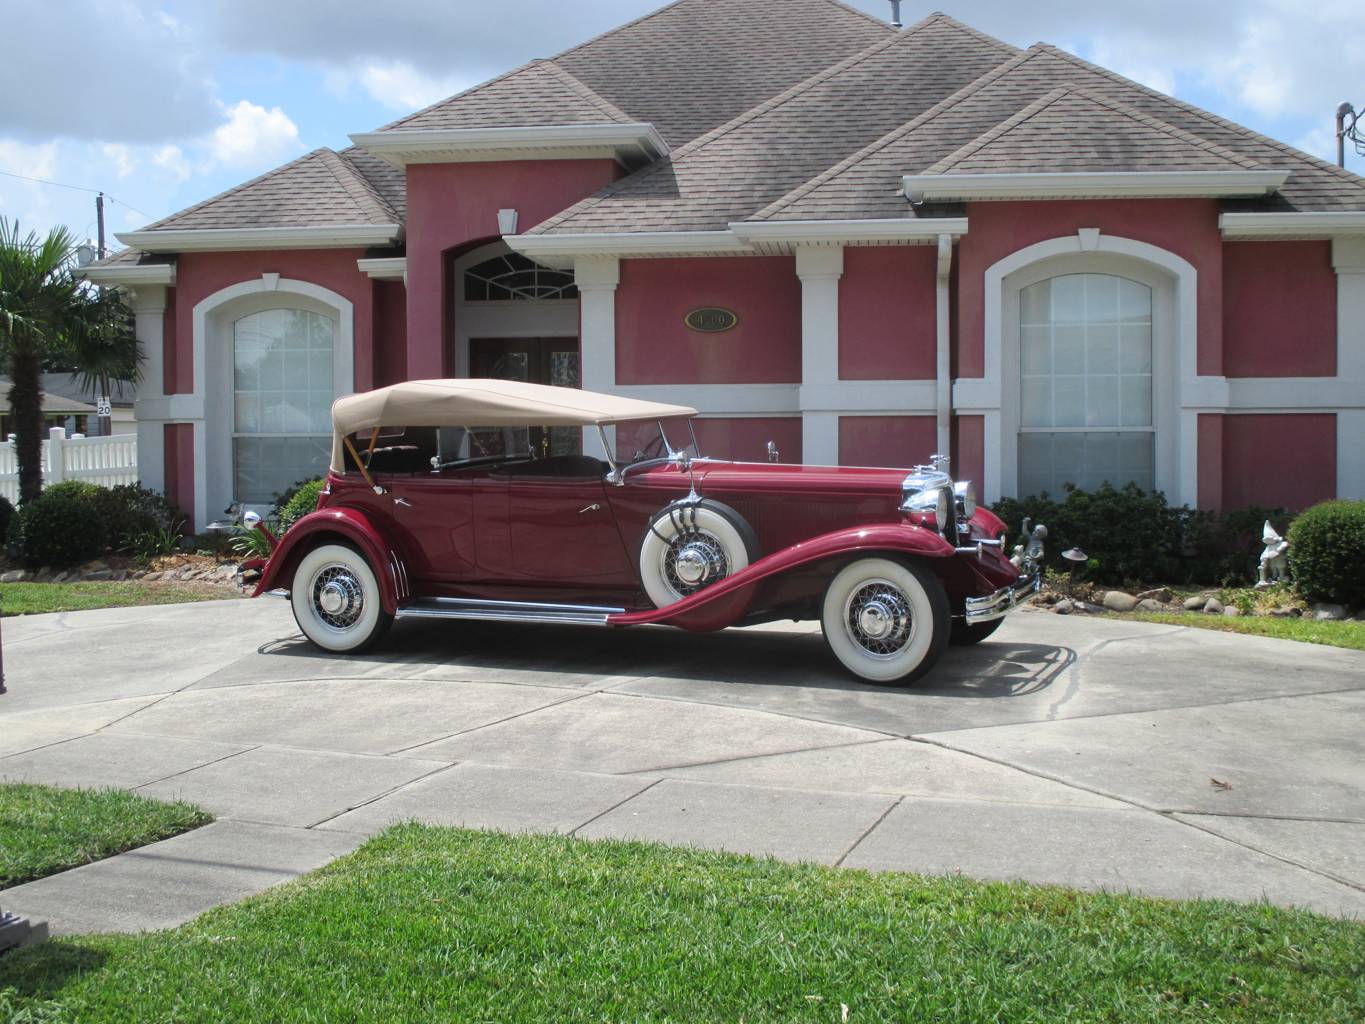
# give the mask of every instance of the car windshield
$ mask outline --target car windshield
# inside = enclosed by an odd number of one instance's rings
[[[691,420],[680,418],[662,421],[621,424],[616,427],[616,452],[618,465],[625,467],[669,458],[674,454],[681,452],[692,458],[698,458],[699,454]]]

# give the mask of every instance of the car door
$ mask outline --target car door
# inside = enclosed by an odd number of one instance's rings
[[[593,459],[580,456],[565,456],[536,461],[506,476],[508,519],[511,561],[517,579],[561,587],[582,583],[595,587],[629,587],[635,584],[634,571],[623,546],[605,490],[605,467]]]

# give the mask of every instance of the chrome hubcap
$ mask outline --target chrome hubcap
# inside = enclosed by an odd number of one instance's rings
[[[913,632],[913,623],[910,602],[907,596],[900,588],[886,580],[873,580],[860,585],[850,596],[846,605],[845,622],[850,636],[868,655],[879,658],[890,658],[901,652],[909,642]]]
[[[724,573],[723,553],[717,561],[717,551],[713,546],[693,541],[678,553],[675,563],[675,571],[680,581],[689,586],[695,587],[706,583],[711,576]]]
[[[679,595],[685,597],[717,582],[729,574],[730,562],[721,542],[711,533],[689,526],[681,530],[670,542],[670,546],[664,556],[664,576],[669,586]]]
[[[313,608],[319,620],[333,629],[344,630],[354,625],[359,620],[364,609],[364,591],[359,581],[349,567],[341,564],[333,564],[325,567],[316,574],[310,589]]]

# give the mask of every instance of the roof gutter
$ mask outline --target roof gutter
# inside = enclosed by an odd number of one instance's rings
[[[176,280],[176,269],[174,263],[140,265],[131,263],[122,265],[116,264],[108,266],[90,266],[77,271],[76,275],[95,284],[113,287],[123,286],[130,287],[154,285],[173,286]]]
[[[371,247],[390,244],[402,237],[402,225],[396,224],[230,229],[159,229],[128,232],[117,235],[120,241],[131,247],[154,253]]]
[[[1280,189],[1290,176],[1290,171],[1253,169],[1229,171],[1036,173],[906,175],[903,180],[904,193],[912,202],[1019,199],[1117,198],[1223,198],[1264,196]]]
[[[1323,212],[1248,213],[1225,213],[1220,216],[1219,225],[1224,238],[1295,239],[1329,238],[1346,235],[1365,235],[1365,211],[1327,211]]]
[[[968,218],[922,218],[897,218],[851,220],[735,222],[729,225],[731,232],[740,240],[763,252],[785,252],[796,246],[895,245],[914,244],[937,245],[941,236],[957,238],[968,232]]]
[[[576,257],[645,257],[668,256],[741,255],[752,253],[752,249],[728,230],[723,231],[553,234],[528,234],[504,236],[503,240],[515,251],[546,265],[565,267],[571,266]]]
[[[352,142],[395,167],[403,168],[412,163],[453,163],[524,159],[612,158],[632,170],[669,154],[669,146],[651,123],[612,123],[453,129],[398,129],[350,135]]]

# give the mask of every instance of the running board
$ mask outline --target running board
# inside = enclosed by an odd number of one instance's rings
[[[423,598],[398,608],[396,618],[475,620],[517,622],[532,622],[605,626],[609,616],[623,614],[623,608],[520,602],[488,601],[451,598]]]

